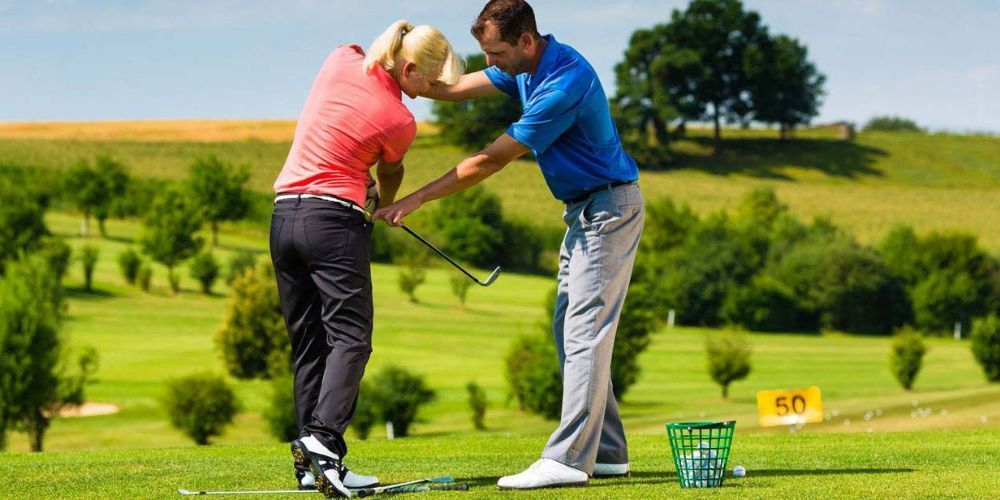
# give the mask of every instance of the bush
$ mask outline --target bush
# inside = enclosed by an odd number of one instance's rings
[[[991,382],[1000,382],[1000,317],[996,314],[991,314],[973,321],[971,340],[971,349],[974,356],[982,367],[987,378]]]
[[[294,398],[294,387],[292,375],[284,375],[272,378],[272,396],[270,405],[264,412],[264,417],[268,424],[268,428],[272,436],[283,442],[289,442],[299,437],[300,433]]]
[[[440,136],[450,143],[470,148],[481,148],[489,144],[502,134],[510,124],[518,120],[522,113],[520,102],[505,95],[476,99],[459,102],[433,101],[432,110],[440,129]],[[470,73],[484,69],[486,65],[485,55],[477,53],[466,57],[466,71]]]
[[[195,279],[200,283],[202,292],[206,295],[210,295],[212,287],[218,276],[220,271],[220,266],[210,251],[204,251],[194,256],[189,264],[191,277]]]
[[[443,250],[456,260],[470,263],[478,267],[493,267],[500,259],[503,248],[503,238],[504,222],[500,198],[479,185],[440,200],[438,207],[432,213],[432,222],[435,230],[445,241]]]
[[[72,253],[72,249],[62,238],[53,236],[45,236],[39,240],[38,248],[34,253],[42,257],[48,263],[50,268],[61,282],[67,272],[71,258]]]
[[[215,341],[228,373],[240,379],[267,378],[285,371],[290,363],[291,350],[284,324],[281,307],[272,266],[263,262],[250,272],[244,273],[233,282],[231,295],[223,325],[216,334]]]
[[[207,445],[210,437],[221,435],[224,427],[232,422],[239,409],[239,403],[235,394],[222,378],[205,372],[167,381],[167,391],[163,399],[163,404],[172,425],[200,445]]]
[[[484,418],[487,407],[487,401],[485,392],[479,385],[474,382],[469,382],[466,386],[468,397],[468,401],[471,411],[473,427],[477,430],[485,430]]]
[[[229,265],[226,280],[227,285],[231,285],[233,281],[248,269],[251,269],[255,267],[257,263],[257,257],[254,252],[246,250],[240,250],[235,253],[229,262]]]
[[[362,381],[359,389],[359,393],[354,412],[349,425],[353,428],[359,440],[365,440],[369,437],[371,429],[378,421],[379,415],[378,411],[372,398],[375,396],[372,394],[371,385],[366,381]]]
[[[968,327],[977,310],[978,300],[975,284],[967,273],[947,270],[941,270],[932,273],[924,280],[916,285],[912,291],[913,308],[915,315],[915,324],[919,329],[930,332],[949,332],[956,321]]]
[[[425,265],[421,260],[413,259],[404,266],[399,272],[399,285],[402,292],[407,295],[412,303],[418,303],[415,293],[417,287],[426,281],[426,276]]]
[[[813,331],[817,329],[816,318],[800,307],[794,295],[790,289],[769,276],[758,276],[749,285],[736,289],[728,296],[722,312],[723,319],[728,323],[738,325],[751,331],[778,332]]]
[[[910,319],[911,309],[903,283],[885,264],[876,252],[845,239],[813,238],[789,250],[783,259],[774,263],[764,272],[792,291],[801,309],[818,318],[821,327],[855,333],[887,334]]]
[[[13,185],[0,177],[0,196],[4,200],[0,205],[0,273],[3,272],[5,262],[16,257],[19,252],[34,248],[41,238],[49,234],[43,219],[45,209],[44,205],[34,196],[27,192],[23,187]]]
[[[489,266],[500,265],[506,270],[532,273],[546,270],[542,258],[548,245],[552,243],[552,248],[557,248],[563,232],[556,230],[548,231],[540,228],[525,220],[517,219],[506,219],[503,224],[501,230],[501,250],[498,256],[499,260]]]
[[[914,132],[921,132],[923,131],[913,120],[894,116],[874,116],[864,125],[863,130],[867,132],[872,131]]]
[[[465,306],[468,291],[472,284],[472,281],[468,277],[463,274],[453,273],[450,280],[451,289],[453,293],[459,300],[461,306]]]
[[[563,384],[556,349],[550,336],[537,334],[535,335],[521,335],[514,341],[505,358],[505,374],[511,394],[515,397],[521,410],[538,414],[549,420],[558,420],[561,414]]]
[[[618,400],[622,400],[630,387],[638,380],[641,370],[638,362],[640,354],[648,348],[651,341],[650,337],[656,328],[655,302],[648,285],[634,278],[631,283],[619,318],[612,355],[611,374],[613,393]]]
[[[138,253],[130,248],[118,254],[118,262],[122,275],[128,284],[135,285],[138,277],[139,270],[142,264],[142,260]]]
[[[410,426],[416,419],[419,408],[423,405],[435,399],[435,392],[426,387],[423,377],[412,373],[400,367],[391,365],[384,368],[373,377],[369,391],[371,401],[376,409],[376,413],[383,422],[392,422],[396,437],[404,437],[408,435]]]
[[[152,273],[152,269],[150,265],[146,264],[141,264],[137,273],[137,281],[142,291],[149,292],[151,285]]]
[[[92,291],[92,282],[93,274],[99,255],[99,250],[95,247],[91,245],[85,245],[81,250],[80,259],[83,267],[84,281],[84,289],[88,291]]]
[[[743,335],[727,334],[716,334],[708,337],[706,341],[706,348],[709,374],[714,381],[721,386],[723,399],[728,398],[728,386],[734,381],[743,379],[750,373],[751,369],[750,357],[752,352],[749,344]]]
[[[890,368],[896,379],[904,389],[910,390],[921,367],[923,357],[926,352],[926,348],[920,334],[905,327],[894,336],[890,358]]]
[[[661,253],[680,246],[699,223],[699,219],[691,210],[689,206],[685,205],[678,207],[671,198],[665,197],[647,204],[645,216],[645,229],[640,243],[642,251]]]

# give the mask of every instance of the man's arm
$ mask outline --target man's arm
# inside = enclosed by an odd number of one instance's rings
[[[457,83],[453,85],[449,85],[439,84],[432,86],[431,90],[423,96],[435,100],[454,101],[458,101],[503,94],[498,88],[497,89],[483,71],[479,71],[474,73],[462,75]]]
[[[499,171],[512,161],[528,153],[531,150],[505,133],[482,151],[464,160],[444,175],[388,207],[377,210],[372,219],[384,219],[389,225],[400,226],[403,222],[403,217],[417,209],[426,202],[447,196],[472,187],[491,175]]]
[[[380,200],[377,208],[382,208],[392,204],[397,194],[403,178],[405,169],[402,161],[390,163],[380,160],[376,168],[376,175],[378,182]]]

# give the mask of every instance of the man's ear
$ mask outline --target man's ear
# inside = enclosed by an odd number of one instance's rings
[[[535,40],[533,36],[526,32],[521,34],[518,40],[519,48],[523,50],[527,50],[531,48],[535,45]]]

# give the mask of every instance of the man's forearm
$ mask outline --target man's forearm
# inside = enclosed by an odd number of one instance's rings
[[[502,169],[507,163],[502,164],[483,154],[478,154],[464,160],[455,167],[434,181],[410,195],[420,201],[421,204],[459,192],[473,186]]]
[[[380,169],[377,172],[380,199],[378,207],[386,206],[390,204],[394,201],[402,182],[404,175],[404,167],[401,163],[398,167],[389,172]]]

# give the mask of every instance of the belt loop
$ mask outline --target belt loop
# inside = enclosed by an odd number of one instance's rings
[[[302,197],[300,193],[296,198],[296,205],[294,206],[298,207],[300,206],[302,199]]]

